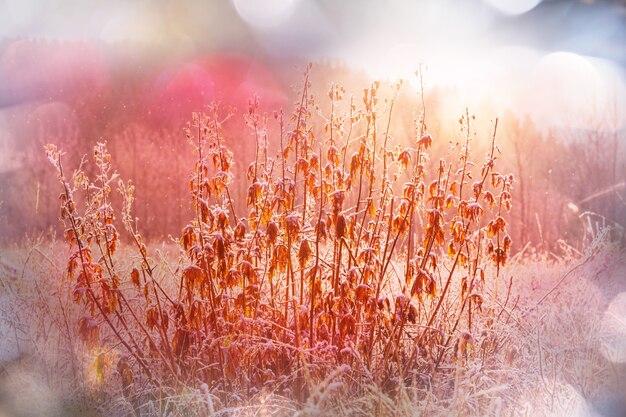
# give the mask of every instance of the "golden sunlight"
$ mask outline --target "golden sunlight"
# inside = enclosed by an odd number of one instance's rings
[[[38,415],[106,417],[335,416],[340,417],[451,416],[626,416],[626,109],[626,0],[138,0],[133,2],[89,0],[0,0],[0,417]]]

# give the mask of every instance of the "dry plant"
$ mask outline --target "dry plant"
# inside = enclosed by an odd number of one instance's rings
[[[176,241],[184,263],[165,278],[154,272],[163,266],[141,237],[138,219],[133,216],[134,186],[112,172],[111,157],[104,142],[94,147],[95,177],[90,180],[81,166],[68,177],[60,150],[49,144],[45,150],[61,182],[60,207],[69,253],[65,277],[84,315],[75,325],[80,339],[96,357],[95,372],[102,383],[109,367],[116,369],[124,396],[138,409],[155,399],[161,401],[187,389],[206,390],[207,407],[213,411],[213,401],[228,404],[269,392],[294,398],[308,407],[342,407],[338,399],[347,394],[377,390],[375,412],[384,413],[386,399],[401,399],[409,386],[424,389],[415,401],[428,401],[428,389],[433,374],[455,379],[457,366],[483,358],[499,348],[496,338],[488,338],[500,317],[483,308],[486,282],[509,299],[510,282],[498,289],[511,244],[504,217],[511,208],[512,175],[497,172],[496,119],[486,160],[476,166],[471,153],[474,117],[467,112],[459,120],[464,143],[450,147],[444,160],[429,161],[429,150],[434,139],[428,132],[424,105],[416,118],[412,145],[403,149],[389,134],[396,96],[403,83],[383,87],[377,82],[364,89],[361,97],[347,97],[344,88],[333,84],[321,106],[312,94],[308,66],[293,113],[259,114],[258,98],[251,99],[243,118],[254,141],[256,158],[247,168],[247,213],[237,213],[232,194],[234,155],[224,144],[223,124],[236,114],[211,104],[203,113],[194,113],[184,132],[197,158],[188,185],[195,214]],[[114,186],[124,199],[118,219],[111,201]],[[119,251],[121,225],[133,250]],[[271,124],[279,137],[270,137]]]

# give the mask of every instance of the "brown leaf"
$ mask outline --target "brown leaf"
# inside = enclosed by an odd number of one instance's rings
[[[371,296],[372,290],[369,286],[365,284],[360,284],[355,290],[355,301],[359,303],[364,304],[369,298]]]
[[[423,136],[422,136],[418,142],[418,146],[423,146],[425,150],[426,149],[430,148],[432,144],[432,138],[430,134],[427,133]]]
[[[132,268],[134,269],[131,272],[131,281],[134,286],[138,289],[140,288],[140,277],[139,272],[136,268]]]
[[[339,324],[339,330],[341,337],[345,337],[345,336],[354,334],[356,329],[356,322],[354,317],[350,314],[346,314],[340,319]]]
[[[302,269],[310,259],[312,256],[312,252],[310,247],[309,242],[307,239],[303,239],[300,244],[300,246],[298,254],[299,265]]]

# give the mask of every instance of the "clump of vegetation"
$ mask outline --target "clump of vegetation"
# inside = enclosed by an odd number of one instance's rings
[[[410,146],[402,149],[389,134],[394,115],[394,100],[403,83],[385,87],[373,82],[358,99],[334,84],[323,101],[313,95],[307,67],[300,96],[291,113],[260,114],[258,98],[252,98],[243,117],[255,142],[255,158],[247,170],[247,213],[238,212],[230,190],[233,180],[234,155],[226,146],[222,125],[237,114],[212,105],[203,112],[194,113],[184,132],[197,158],[188,184],[194,215],[176,241],[181,257],[180,268],[170,270],[142,239],[139,220],[133,215],[134,185],[117,178],[105,142],[94,147],[95,177],[89,178],[82,165],[70,175],[65,171],[60,150],[49,144],[45,151],[61,182],[60,209],[69,251],[66,274],[75,300],[85,315],[75,324],[79,337],[96,358],[97,379],[119,378],[124,396],[138,407],[148,398],[164,398],[187,387],[207,389],[207,395],[225,405],[269,390],[304,402],[335,401],[343,394],[361,392],[374,385],[393,397],[404,386],[428,387],[433,372],[454,374],[454,364],[487,357],[501,346],[492,328],[502,313],[483,309],[486,282],[495,286],[495,298],[511,245],[505,218],[511,208],[513,175],[497,172],[496,119],[486,160],[477,162],[472,154],[472,117],[468,112],[459,120],[465,139],[461,146],[451,146],[443,159],[431,162],[428,152],[435,138],[428,133],[425,107],[416,118]],[[121,211],[114,208],[115,188],[122,197]],[[502,289],[507,304],[511,280]],[[135,248],[119,251],[122,241]]]

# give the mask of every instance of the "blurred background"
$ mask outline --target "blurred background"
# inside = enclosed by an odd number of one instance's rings
[[[447,144],[461,141],[458,120],[467,107],[476,116],[474,152],[484,153],[496,116],[499,120],[500,170],[511,170],[517,178],[511,227],[517,250],[527,243],[557,251],[560,238],[579,246],[590,228],[626,224],[626,128],[626,1],[572,0],[375,0],[344,1],[316,0],[140,1],[0,0],[0,240],[15,243],[27,234],[47,233],[58,228],[58,187],[43,154],[43,144],[54,142],[67,151],[66,164],[74,167],[97,141],[108,141],[116,170],[137,183],[137,213],[146,235],[156,239],[178,234],[190,216],[189,197],[186,185],[194,158],[182,130],[191,113],[216,100],[225,108],[245,109],[248,98],[257,94],[263,110],[289,109],[301,84],[302,67],[313,61],[312,92],[324,98],[332,82],[342,84],[358,98],[373,79],[392,82],[406,80],[392,136],[399,145],[415,141],[412,122],[421,111],[417,70],[423,64],[428,129],[439,144],[432,159],[446,151]],[[243,172],[253,156],[246,153],[253,141],[241,117],[228,121],[226,140],[237,156],[238,172]],[[245,201],[246,185],[235,182],[236,200]]]

